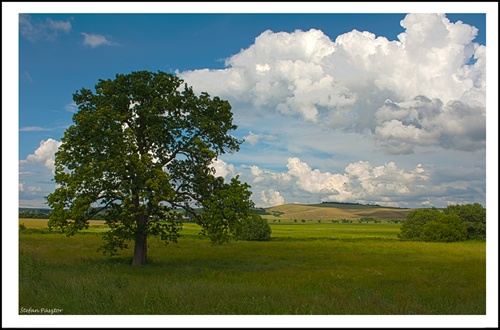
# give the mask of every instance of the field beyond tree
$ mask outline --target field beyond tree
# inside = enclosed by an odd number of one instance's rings
[[[281,222],[271,222],[272,239],[266,242],[234,241],[221,245],[211,243],[209,239],[199,235],[200,227],[193,223],[185,223],[178,243],[165,245],[159,238],[151,238],[149,264],[141,267],[130,267],[134,249],[124,250],[119,256],[107,257],[96,251],[102,243],[101,233],[107,229],[102,221],[91,221],[90,228],[70,237],[46,230],[47,221],[39,219],[18,219],[27,228],[19,231],[19,310],[61,310],[58,314],[80,315],[281,315],[486,315],[486,241],[466,241],[450,243],[403,241],[397,237],[401,227],[399,223],[333,223],[329,221],[308,220],[304,222],[276,217]]]

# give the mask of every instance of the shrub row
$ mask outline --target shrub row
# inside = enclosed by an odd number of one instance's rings
[[[402,239],[428,241],[447,242],[461,241],[468,239],[486,239],[486,210],[479,203],[474,204],[458,205],[451,205],[441,211],[434,207],[429,209],[416,209],[411,211],[407,216],[405,221],[401,227],[401,231],[397,236]]]

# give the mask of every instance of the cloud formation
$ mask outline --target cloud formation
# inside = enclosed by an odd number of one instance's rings
[[[313,29],[306,31],[297,30],[291,33],[266,31],[257,37],[252,45],[227,59],[225,69],[215,70],[207,69],[179,72],[179,76],[199,91],[205,91],[230,100],[236,113],[245,117],[245,112],[260,113],[273,112],[283,116],[300,118],[319,127],[363,134],[369,133],[387,153],[406,154],[415,152],[414,147],[427,146],[468,151],[485,149],[485,61],[486,47],[473,42],[478,29],[461,22],[452,23],[443,14],[409,14],[401,22],[404,31],[395,42],[367,31],[353,31],[340,35],[333,41],[321,31]],[[257,143],[259,136],[249,135],[249,143]]]
[[[24,132],[43,131],[49,131],[52,129],[46,128],[45,128],[37,126],[28,126],[24,127],[21,127],[19,130],[19,131]]]
[[[485,197],[485,190],[475,188],[481,185],[484,171],[468,169],[458,169],[457,175],[449,175],[442,176],[443,171],[419,164],[409,171],[401,168],[394,162],[390,162],[374,167],[370,162],[362,161],[351,163],[340,173],[335,173],[313,169],[306,163],[297,158],[289,158],[287,165],[288,170],[284,172],[279,172],[262,169],[257,166],[250,166],[249,180],[252,184],[254,193],[260,193],[260,201],[256,201],[256,206],[265,207],[287,203],[294,203],[304,198],[314,201],[358,202],[369,204],[375,203],[386,206],[415,207],[433,205],[437,202],[444,206],[450,203],[468,203],[473,202],[477,196]]]
[[[226,181],[238,175],[243,182],[251,184],[252,198],[257,207],[267,207],[289,203],[300,203],[322,201],[353,202],[403,207],[441,206],[479,202],[485,198],[485,169],[464,167],[438,168],[431,165],[417,164],[412,170],[405,170],[392,161],[376,166],[367,161],[350,162],[342,171],[334,172],[315,169],[298,157],[288,157],[285,171],[270,170],[254,165],[242,165],[238,167],[219,158],[214,160],[212,164],[216,175],[223,177]],[[53,173],[55,153],[61,143],[52,139],[40,141],[40,146],[24,160],[19,161],[21,167],[40,164]],[[20,195],[27,199],[37,197],[42,190],[36,186],[27,186],[20,181]],[[34,176],[29,172],[22,172],[19,177]]]
[[[474,106],[458,101],[450,101],[445,105],[438,99],[431,100],[423,96],[419,96],[408,102],[395,103],[388,100],[375,113],[375,120],[376,125],[375,132],[376,138],[384,144],[388,150],[397,153],[413,152],[413,146],[431,146],[436,145],[447,148],[465,151],[483,150],[486,146],[486,121],[485,106]]]
[[[248,135],[244,137],[244,141],[249,143],[252,145],[256,145],[260,140],[271,141],[276,140],[276,137],[272,135],[262,134],[256,134],[251,131],[250,130],[249,135]]]
[[[22,193],[30,195],[35,195],[42,191],[41,187],[35,186],[25,186],[25,182],[20,182],[19,185],[19,192]]]
[[[52,171],[54,171],[55,154],[62,143],[53,139],[49,138],[49,139],[40,141],[40,146],[35,150],[34,154],[29,154],[25,160],[20,160],[20,166],[25,166],[31,164],[41,164]]]
[[[110,46],[117,45],[116,43],[110,40],[106,36],[98,34],[90,34],[82,32],[83,38],[84,36],[83,45],[88,46],[92,48],[95,48],[101,46],[106,45]]]
[[[34,18],[28,14],[19,14],[19,31],[21,36],[32,42],[39,41],[37,40],[46,41],[52,41],[56,40],[58,36],[62,33],[68,34],[71,30],[72,26],[70,20],[63,21],[55,20],[48,18],[44,20]]]
[[[310,166],[298,158],[293,157],[288,159],[288,165],[287,163],[288,170],[287,174],[291,176],[295,181],[295,183],[301,190],[312,193],[334,195],[345,194],[347,191],[345,186],[349,183],[349,179],[347,176],[340,174],[334,174],[327,172],[323,173],[317,169],[313,171]]]
[[[226,163],[226,162],[219,158],[214,160],[211,166],[215,171],[215,175],[218,176],[222,177],[227,181],[234,177],[235,177],[239,174],[236,173],[234,165]]]
[[[262,190],[260,196],[262,202],[259,207],[268,207],[285,204],[285,200],[283,196],[281,196],[280,192],[276,191],[273,189],[269,189],[267,194],[265,190]]]

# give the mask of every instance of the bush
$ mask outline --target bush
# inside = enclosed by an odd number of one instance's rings
[[[398,234],[399,238],[404,239],[419,239],[422,231],[423,226],[428,222],[433,220],[440,212],[435,207],[430,209],[416,209],[411,211],[407,214],[405,222],[402,224],[400,233]]]
[[[241,233],[238,238],[243,240],[252,241],[265,241],[270,240],[271,236],[271,229],[269,224],[267,220],[263,218],[256,214],[255,214],[244,220],[241,231]]]
[[[421,236],[422,240],[427,241],[452,242],[464,240],[467,239],[467,232],[465,224],[461,220],[457,215],[449,215],[442,213],[435,221],[431,221],[425,224],[422,231]]]
[[[465,240],[467,237],[467,228],[458,215],[454,214],[447,214],[442,212],[435,208],[429,209],[417,209],[410,212],[407,216],[406,220],[401,227],[401,231],[398,235],[399,238],[403,239],[429,241],[444,242],[449,242]]]
[[[474,204],[458,205],[450,205],[442,211],[446,214],[455,214],[459,216],[462,221],[466,226],[468,239],[486,239],[486,210],[479,202]]]

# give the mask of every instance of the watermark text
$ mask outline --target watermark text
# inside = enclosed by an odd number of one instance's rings
[[[59,314],[63,312],[63,309],[55,308],[34,308],[28,307],[30,308],[22,307],[21,306],[19,313],[22,314]]]

